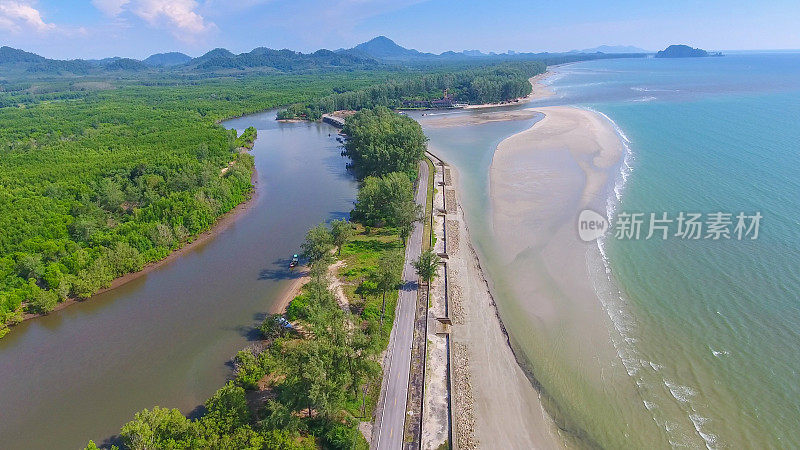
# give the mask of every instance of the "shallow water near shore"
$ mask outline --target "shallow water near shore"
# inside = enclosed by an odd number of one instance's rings
[[[236,221],[206,242],[152,272],[121,287],[65,309],[18,325],[0,343],[0,449],[44,448],[80,449],[91,439],[99,444],[117,432],[137,411],[159,405],[189,413],[222,386],[231,372],[226,362],[248,344],[253,329],[290,282],[288,259],[297,251],[307,229],[318,222],[348,215],[358,186],[346,171],[334,128],[324,124],[296,123],[277,123],[274,111],[224,122],[224,126],[241,130],[252,125],[259,130],[253,151],[257,172],[257,196]]]
[[[606,447],[645,445],[649,447],[795,447],[800,445],[797,374],[800,369],[800,274],[800,183],[800,124],[800,54],[754,54],[687,60],[615,60],[584,62],[561,67],[550,81],[557,96],[516,108],[554,104],[579,105],[607,114],[628,140],[629,153],[608,196],[607,212],[669,213],[690,212],[760,213],[764,216],[758,240],[687,241],[674,237],[664,240],[618,241],[609,235],[595,251],[587,253],[587,264],[598,302],[606,313],[590,326],[606,327],[616,353],[610,363],[629,379],[623,382],[605,376],[591,377],[571,369],[570,352],[561,350],[582,339],[576,324],[554,327],[522,321],[514,309],[526,299],[513,298],[512,281],[491,257],[496,248],[488,221],[488,164],[499,141],[530,126],[531,120],[468,127],[425,128],[433,148],[461,172],[463,206],[486,272],[495,282],[495,299],[523,364],[528,366],[552,401],[550,410],[579,438],[575,442]]]

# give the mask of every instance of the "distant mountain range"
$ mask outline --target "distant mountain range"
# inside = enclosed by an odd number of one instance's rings
[[[630,53],[651,53],[646,50],[634,46],[618,45],[603,45],[596,47],[587,49],[579,50],[573,50],[569,53],[603,53],[610,54],[617,53],[621,54]]]
[[[85,75],[124,72],[161,71],[172,73],[209,72],[236,73],[250,71],[297,71],[320,70],[345,67],[350,69],[367,68],[390,64],[423,64],[439,62],[470,61],[482,59],[503,60],[531,59],[559,55],[559,53],[518,53],[511,51],[499,54],[491,52],[487,54],[476,50],[465,50],[461,52],[448,51],[440,54],[424,53],[414,49],[404,48],[385,36],[380,36],[351,48],[332,51],[325,49],[306,54],[285,49],[277,50],[261,47],[237,55],[224,48],[214,49],[196,58],[177,52],[154,54],[143,60],[115,57],[96,60],[62,60],[50,59],[25,51],[8,47],[0,47],[0,72],[5,76],[28,76],[32,74],[51,75]],[[576,53],[644,53],[644,50],[628,46],[603,46],[584,50]]]
[[[466,50],[459,52],[449,51],[439,54],[423,53],[413,49],[404,48],[385,36],[379,36],[367,42],[358,45],[351,49],[341,49],[337,52],[356,51],[377,59],[399,61],[439,59],[443,58],[452,59],[460,59],[502,57],[511,58],[528,57],[534,55],[551,55],[547,52],[539,53],[522,53],[511,51],[499,54],[494,52],[484,53],[478,50]],[[603,53],[610,54],[651,53],[643,49],[632,46],[617,46],[603,45],[595,48],[580,50],[573,50],[567,53]]]

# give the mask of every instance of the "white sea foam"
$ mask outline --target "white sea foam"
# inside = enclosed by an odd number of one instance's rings
[[[664,369],[664,365],[639,357],[640,353],[635,345],[636,340],[633,336],[636,326],[635,319],[628,309],[626,300],[613,279],[611,265],[606,250],[606,240],[611,234],[610,229],[607,234],[596,240],[605,276],[604,279],[592,280],[595,289],[617,335],[612,337],[612,343],[629,376],[633,377],[646,408],[652,414],[654,422],[659,423],[656,411],[660,409],[658,402],[660,398],[648,390],[644,377],[650,377]],[[621,140],[624,148],[624,155],[613,188],[613,195],[609,195],[606,205],[608,221],[613,224],[613,218],[620,203],[628,180],[634,170],[635,160],[630,145],[631,141],[621,128],[609,117],[604,113],[589,109],[607,119]],[[691,387],[679,384],[659,375],[654,375],[666,386],[673,398],[692,411],[694,417],[690,417],[695,431],[704,441],[709,449],[717,447],[718,437],[704,428],[704,424],[711,420],[697,413],[692,403],[697,391]],[[670,444],[679,447],[689,447],[694,446],[688,432],[692,428],[684,429],[677,423],[665,420],[663,426],[669,437]],[[639,368],[648,368],[654,371],[640,372]]]
[[[613,190],[614,198],[609,197],[607,200],[607,215],[609,222],[612,222],[615,214],[617,205],[622,201],[622,197],[627,181],[634,169],[634,156],[630,147],[631,141],[621,128],[608,116],[601,112],[587,107],[587,109],[601,116],[607,120],[620,138],[623,145],[623,156],[619,171],[615,180]]]
[[[718,351],[710,348],[712,352],[713,355],[717,357],[726,356],[730,355],[730,352],[723,350]]]
[[[690,387],[678,384],[673,381],[669,379],[665,378],[663,381],[665,385],[668,389],[674,398],[680,402],[687,403],[696,395],[696,391]]]
[[[639,92],[680,92],[680,90],[678,89],[663,89],[657,88],[637,87],[632,87],[629,89]]]
[[[565,76],[565,74],[559,71],[555,71],[540,81],[541,84],[548,86],[552,85],[555,81],[557,81],[561,79]]]
[[[705,442],[707,448],[710,450],[718,447],[718,435],[706,431],[704,427],[706,423],[710,422],[710,419],[693,412],[694,413],[689,414],[689,417],[692,422],[697,433],[702,437]],[[691,409],[694,411],[694,408]]]

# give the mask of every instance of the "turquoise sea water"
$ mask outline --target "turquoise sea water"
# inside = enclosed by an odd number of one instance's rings
[[[684,240],[674,236],[665,239],[618,240],[609,235],[602,242],[615,289],[600,293],[612,308],[615,326],[622,336],[619,350],[629,374],[635,379],[644,403],[673,446],[753,448],[800,446],[800,252],[800,54],[758,54],[696,59],[595,61],[563,67],[552,83],[559,97],[555,102],[585,106],[608,115],[629,140],[629,153],[609,205],[609,212],[667,213],[674,219],[679,212],[762,214],[758,239]]]
[[[506,288],[505,269],[493,256],[496,247],[491,224],[488,169],[498,142],[533,125],[535,119],[436,128],[421,121],[435,151],[459,169],[463,205],[471,235],[488,274],[495,282],[493,292],[520,362],[537,381],[546,409],[557,421],[567,442],[576,446],[612,448],[800,448],[800,257],[800,54],[751,54],[697,59],[627,59],[583,62],[560,67],[549,81],[557,95],[505,110],[554,105],[573,105],[601,112],[615,123],[628,151],[608,192],[607,215],[665,213],[674,220],[678,213],[761,213],[758,239],[684,240],[671,235],[668,239],[618,240],[608,234],[586,258],[601,309],[590,322],[570,316],[580,305],[559,304],[557,323],[527,322],[519,307],[528,300],[516,297]],[[574,356],[613,344],[613,361],[598,361],[599,374]],[[588,327],[608,328],[609,343],[591,342],[584,331]],[[432,115],[480,113],[447,111]]]

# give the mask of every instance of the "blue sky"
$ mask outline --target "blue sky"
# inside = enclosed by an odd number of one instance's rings
[[[560,0],[555,2],[444,0],[10,0],[0,0],[0,43],[56,58],[100,58],[114,55],[141,58],[156,52],[179,51],[195,56],[215,47],[224,47],[236,52],[248,51],[255,47],[288,48],[305,52],[323,48],[349,47],[378,35],[386,35],[404,46],[437,53],[448,50],[478,49],[484,51],[565,51],[607,44],[633,45],[650,50],[660,49],[671,43],[684,43],[708,49],[800,49],[800,2],[793,0],[775,0],[761,4],[751,1],[624,1]]]

